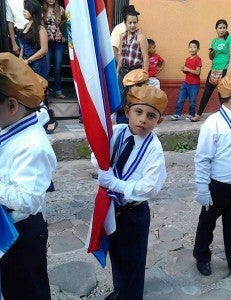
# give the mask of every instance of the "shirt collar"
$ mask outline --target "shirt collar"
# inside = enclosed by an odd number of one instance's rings
[[[141,147],[141,146],[148,134],[144,136],[134,135],[135,146],[133,147],[137,148]],[[127,138],[131,135],[133,135],[128,126],[126,127],[128,128],[126,128],[123,140],[123,144],[125,142]]]
[[[10,138],[16,134],[22,131],[38,122],[37,116],[36,113],[33,113],[21,119],[15,123],[5,128],[0,131],[0,144],[1,144],[5,142]]]

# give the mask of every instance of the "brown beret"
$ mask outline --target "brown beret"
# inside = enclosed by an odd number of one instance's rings
[[[147,81],[149,77],[148,78],[148,74],[145,70],[141,69],[136,69],[131,71],[124,76],[123,83],[124,86],[129,86],[141,83]]]
[[[231,73],[228,73],[226,76],[221,79],[217,87],[218,91],[220,94],[221,98],[227,98],[231,96]]]
[[[23,60],[8,52],[0,53],[0,92],[6,96],[15,98],[18,102],[30,108],[37,108],[44,98],[45,94],[44,93],[48,85],[47,81],[42,77],[35,73]]]
[[[143,86],[134,86],[129,89],[127,96],[127,104],[130,105],[141,104],[145,104],[150,106],[158,110],[162,116],[164,110],[167,106],[168,100],[167,96],[165,92],[153,86],[150,86],[146,84],[141,85]]]

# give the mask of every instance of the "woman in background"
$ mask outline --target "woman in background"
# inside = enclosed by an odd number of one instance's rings
[[[43,7],[43,21],[47,32],[48,38],[48,52],[46,56],[47,60],[48,71],[47,75],[49,72],[52,60],[53,60],[54,84],[54,89],[56,98],[61,99],[66,99],[62,92],[61,70],[63,58],[65,50],[66,43],[65,32],[65,28],[66,20],[65,11],[63,7],[59,5],[57,0],[45,0]]]
[[[212,39],[211,44],[209,51],[209,57],[212,61],[211,69],[209,72],[205,83],[204,92],[201,99],[198,111],[196,115],[190,119],[191,122],[195,122],[200,121],[202,115],[207,105],[212,94],[216,87],[219,80],[224,77],[227,73],[231,72],[230,54],[231,52],[231,37],[227,30],[228,25],[226,20],[220,19],[215,23],[215,28],[217,32],[217,37]],[[218,78],[212,78],[211,74],[217,77]]]

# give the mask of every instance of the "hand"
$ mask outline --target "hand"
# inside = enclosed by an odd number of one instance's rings
[[[209,205],[213,206],[213,203],[210,192],[208,188],[208,184],[202,184],[198,183],[197,186],[196,201],[203,206],[205,206],[207,212],[209,209]]]
[[[126,185],[126,181],[118,179],[114,174],[112,168],[110,168],[106,171],[104,171],[100,169],[98,171],[98,182],[100,186],[107,188],[112,191],[115,192],[120,193],[124,193],[124,192]]]
[[[110,168],[106,171],[99,169],[98,172],[98,182],[100,186],[107,188],[109,188],[109,187],[113,181],[114,180],[116,180],[116,176],[115,178],[112,168]]]

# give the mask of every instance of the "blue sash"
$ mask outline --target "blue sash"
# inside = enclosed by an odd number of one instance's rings
[[[223,108],[222,106],[220,109],[220,112],[222,116],[225,120],[230,128],[231,130],[231,121],[226,112]]]

